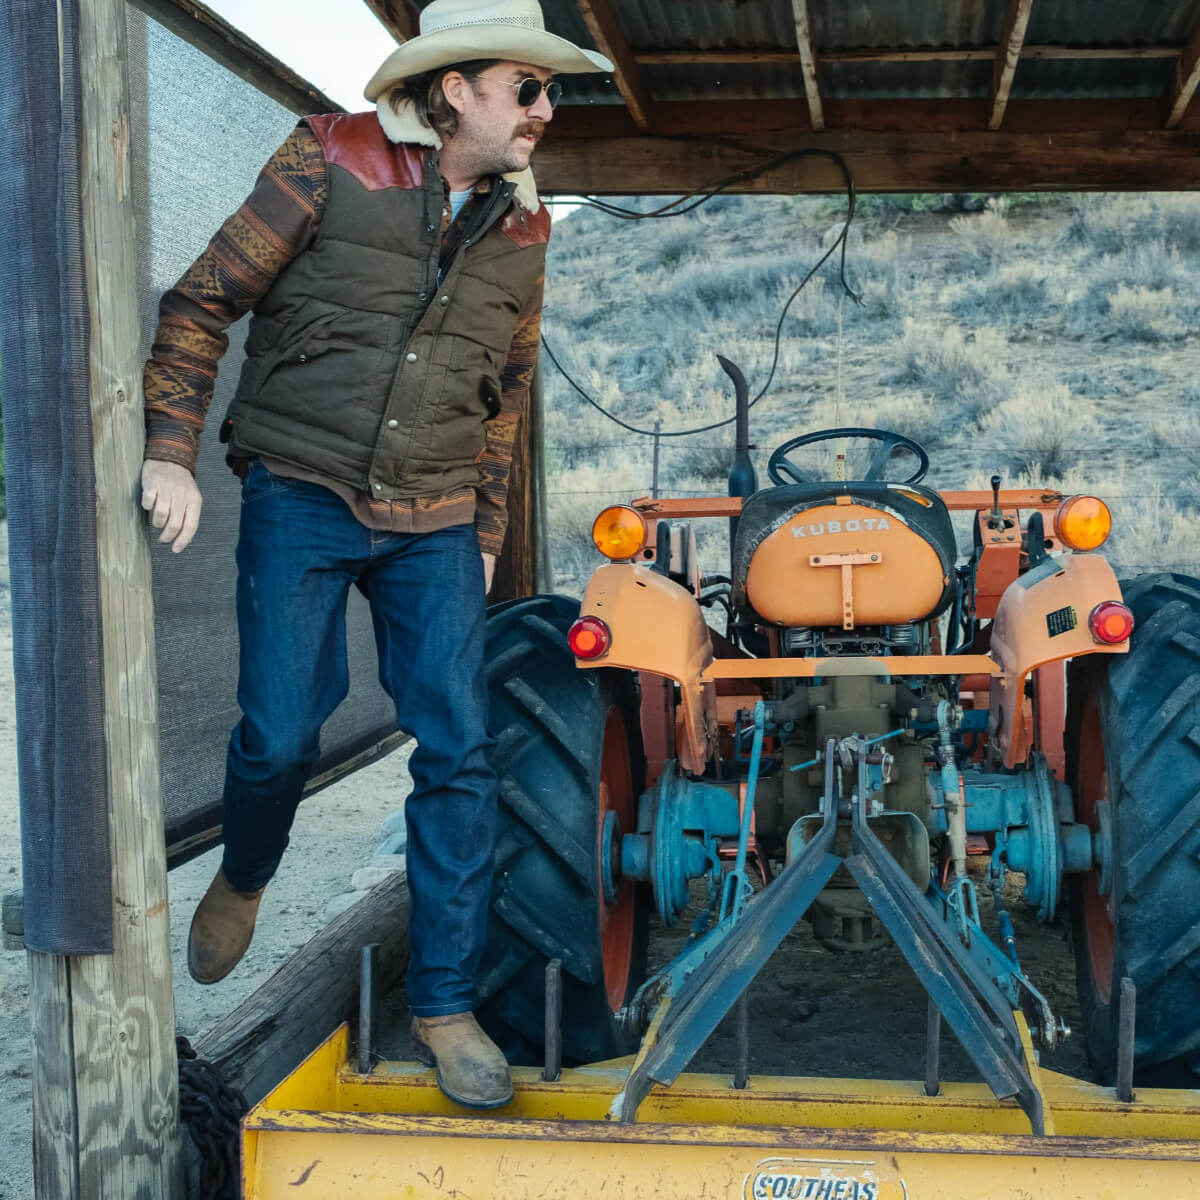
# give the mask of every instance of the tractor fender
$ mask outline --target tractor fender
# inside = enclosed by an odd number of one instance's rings
[[[699,775],[718,746],[718,730],[715,685],[700,678],[714,658],[710,632],[692,593],[658,572],[637,564],[614,564],[598,568],[589,579],[579,615],[596,617],[604,621],[611,633],[611,644],[605,656],[590,660],[576,659],[579,668],[620,667],[667,677],[679,685],[681,698],[676,734],[678,759],[685,770]]]
[[[991,628],[990,652],[1001,668],[1002,675],[991,683],[989,721],[989,750],[992,758],[1010,769],[1024,762],[1035,747],[1031,723],[1025,720],[1026,683],[1034,669],[1063,660],[1095,654],[1127,654],[1128,643],[1108,645],[1097,642],[1090,631],[1089,617],[1096,606],[1105,601],[1121,601],[1121,589],[1111,565],[1100,554],[1076,553],[1048,557],[1013,581],[1002,594]]]

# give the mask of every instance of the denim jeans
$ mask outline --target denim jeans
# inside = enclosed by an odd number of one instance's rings
[[[418,740],[410,764],[414,787],[406,803],[411,956],[407,979],[411,1010],[422,1017],[467,1011],[473,1007],[474,980],[486,937],[496,825],[496,780],[487,760],[487,698],[483,664],[485,604],[482,558],[473,526],[461,524],[426,534],[396,534],[367,529],[336,494],[318,485],[274,476],[255,459],[244,482],[239,542],[237,604],[240,641],[239,703],[244,715],[230,739],[224,797],[224,872],[235,889],[250,891],[266,885],[278,866],[305,782],[319,756],[319,729],[348,691],[345,614],[349,588],[357,583],[369,601],[377,644],[380,680],[395,704],[398,724]]]

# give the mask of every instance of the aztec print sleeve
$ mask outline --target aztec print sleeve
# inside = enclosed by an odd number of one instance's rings
[[[308,127],[301,122],[269,160],[246,201],[224,224],[198,259],[160,301],[158,326],[144,374],[146,458],[175,462],[194,472],[200,439],[214,387],[218,363],[229,343],[224,330],[252,309],[264,297],[284,267],[311,242],[324,210],[327,192],[327,169],[321,145]]]
[[[481,460],[481,481],[477,489],[475,526],[482,552],[499,556],[502,549],[508,522],[507,495],[514,444],[520,421],[527,414],[534,370],[538,355],[544,276],[539,279],[532,295],[519,317],[501,379],[501,411],[487,425],[486,443]]]

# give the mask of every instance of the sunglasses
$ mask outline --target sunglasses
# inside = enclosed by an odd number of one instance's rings
[[[556,107],[562,97],[562,84],[555,80],[550,80],[544,83],[533,76],[527,76],[516,82],[488,79],[491,82],[498,82],[517,89],[516,101],[521,108],[528,108],[534,105],[543,89],[552,110]]]

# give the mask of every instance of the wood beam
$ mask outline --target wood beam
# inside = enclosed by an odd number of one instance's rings
[[[767,139],[809,132],[803,99],[768,100],[658,102],[655,132],[664,136],[722,139],[752,139],[760,146]],[[896,99],[830,100],[826,102],[827,130],[854,136],[872,132],[919,133],[985,132],[988,107],[986,98],[972,99]],[[1006,114],[1004,131],[1025,134],[1132,132],[1157,129],[1161,124],[1160,100],[1156,97],[1085,100],[1010,100]],[[539,161],[546,146],[560,139],[594,140],[635,136],[638,132],[623,106],[561,106],[538,151]],[[1177,131],[1200,131],[1200,110],[1188,109]]]
[[[814,130],[824,129],[824,115],[817,71],[817,59],[808,0],[792,0],[793,14],[799,59],[808,106],[811,126]]]
[[[363,0],[369,8],[398,43],[402,43],[419,35],[419,17],[415,6],[408,0]]]
[[[576,0],[579,11],[592,36],[598,50],[614,63],[613,77],[635,124],[643,132],[651,128],[652,103],[641,76],[637,63],[614,11],[610,0]]]
[[[63,23],[59,68],[68,87],[80,84],[80,155],[79,185],[88,317],[88,393],[94,462],[98,594],[102,647],[100,664],[113,912],[113,953],[66,957],[29,952],[33,1053],[35,1196],[40,1200],[175,1198],[182,1194],[178,1131],[179,1111],[170,930],[159,773],[154,617],[148,528],[136,502],[145,434],[141,410],[140,306],[130,145],[130,96],[125,0],[81,0],[76,28]]]
[[[1009,0],[1003,32],[999,43],[1000,51],[995,57],[987,128],[992,131],[998,130],[1002,124],[1017,66],[1020,60],[1033,0]]]
[[[1182,51],[1173,73],[1172,79],[1163,96],[1163,128],[1174,129],[1179,125],[1200,81],[1200,24]]]
[[[993,61],[999,52],[998,46],[910,48],[879,48],[836,50],[817,50],[817,63],[863,63]],[[798,64],[801,58],[797,50],[662,50],[655,49],[635,52],[634,59],[640,66]],[[1052,44],[1025,44],[1020,51],[1020,59],[1051,60],[1150,60],[1178,58],[1184,47],[1174,44],[1135,46],[1103,46],[1081,47]]]
[[[1164,131],[1151,126],[1113,131],[1059,132],[916,131],[851,131],[797,132],[794,121],[790,131],[754,134],[758,153],[741,149],[716,135],[704,139],[638,136],[583,138],[547,137],[538,149],[538,186],[547,194],[674,194],[703,188],[762,160],[762,150],[818,148],[839,153],[849,166],[859,192],[1000,192],[1024,190],[1200,190],[1200,132]],[[730,188],[730,192],[777,194],[841,193],[845,182],[835,165],[816,158],[800,158]]]

